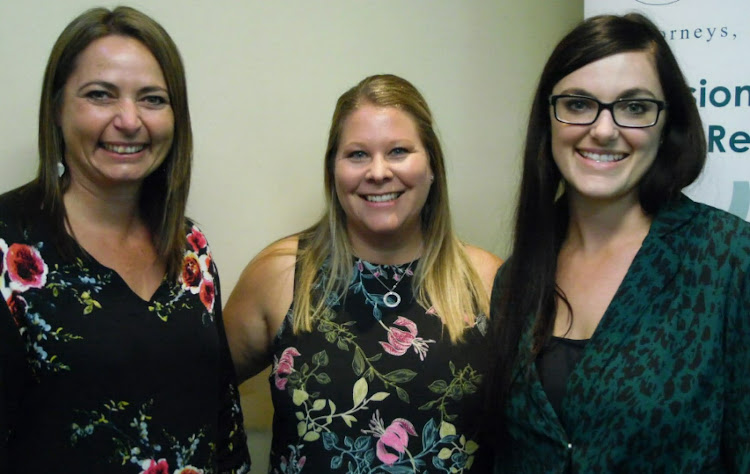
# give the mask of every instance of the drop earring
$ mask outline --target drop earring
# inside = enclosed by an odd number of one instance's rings
[[[62,177],[64,174],[66,170],[65,165],[61,162],[63,161],[58,161],[57,164],[57,170],[58,178]]]

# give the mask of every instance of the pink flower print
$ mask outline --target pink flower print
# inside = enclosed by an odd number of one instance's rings
[[[210,277],[204,276],[200,284],[199,293],[201,302],[202,302],[210,314],[213,310],[215,299],[215,287],[213,282]]]
[[[412,423],[405,419],[401,418],[397,418],[386,428],[377,443],[376,448],[376,456],[385,464],[391,466],[399,459],[399,456],[388,451],[386,448],[389,447],[400,453],[404,453],[408,445],[408,435],[416,436],[416,432]]]
[[[187,240],[195,252],[199,252],[202,248],[203,249],[207,247],[207,241],[205,237],[196,226],[193,226],[190,233],[187,236]]]
[[[202,280],[202,274],[201,267],[198,256],[194,252],[188,251],[184,257],[182,269],[180,276],[180,281],[181,279],[183,289],[188,290],[192,293],[195,294],[199,293],[200,289],[200,284]]]
[[[2,239],[0,239],[0,274],[1,276],[4,271],[5,265],[4,258],[7,253],[8,249],[7,243]]]
[[[417,336],[418,332],[416,324],[410,320],[400,316],[393,324],[407,328],[407,332],[393,327],[388,328],[388,342],[379,342],[386,352],[395,356],[400,356],[405,354],[410,347],[413,347],[415,352],[419,355],[421,361],[423,361],[428,350],[428,343],[435,343],[435,340],[426,340]]]
[[[175,471],[174,470],[174,474],[204,474],[204,470],[191,466],[187,466],[183,468]]]
[[[287,383],[287,378],[280,376],[291,374],[294,370],[294,357],[302,355],[293,347],[289,347],[284,350],[281,356],[277,361],[274,356],[274,370],[273,368],[275,386],[280,390],[284,390]]]
[[[140,464],[143,470],[140,474],[169,474],[169,468],[168,464],[165,459],[161,459],[157,462],[158,461],[150,460],[144,461]]]
[[[31,246],[24,244],[11,244],[4,256],[4,265],[10,280],[10,288],[14,290],[22,292],[32,288],[40,288],[45,285],[48,268],[37,249]]]
[[[14,291],[7,300],[7,304],[10,311],[13,317],[13,319],[17,327],[21,327],[23,325],[23,321],[25,317],[28,304],[24,298],[19,293]]]

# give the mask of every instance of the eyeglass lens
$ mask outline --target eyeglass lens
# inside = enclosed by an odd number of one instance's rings
[[[639,127],[651,126],[656,122],[659,112],[658,103],[642,99],[615,101],[609,108],[612,114],[615,123],[622,126]],[[558,119],[564,122],[572,124],[590,124],[594,122],[600,113],[601,103],[591,98],[579,97],[563,97],[558,98],[555,103],[555,112]]]

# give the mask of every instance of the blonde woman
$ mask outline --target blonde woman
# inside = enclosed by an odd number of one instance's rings
[[[483,349],[489,289],[500,260],[492,254],[460,242],[452,231],[443,157],[426,101],[411,83],[394,75],[368,77],[339,98],[333,117],[325,159],[325,187],[328,198],[326,215],[311,228],[271,244],[248,265],[227,304],[226,314],[231,351],[240,380],[245,380],[273,363],[270,385],[275,410],[270,472],[366,472],[380,468],[394,473],[477,468],[481,460],[475,433],[479,386],[484,371],[485,353]]]

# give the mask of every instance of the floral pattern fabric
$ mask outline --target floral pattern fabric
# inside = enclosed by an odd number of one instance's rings
[[[205,236],[192,223],[186,226],[186,250],[179,282],[165,279],[148,302],[135,295],[116,272],[85,255],[68,262],[58,255],[45,221],[18,215],[17,196],[12,193],[0,197],[0,292],[5,303],[0,305],[0,341],[4,357],[0,366],[1,397],[0,402],[0,472],[81,472],[185,474],[250,471],[238,394],[221,318],[218,277]]]
[[[274,342],[274,365],[269,379],[275,411],[269,473],[332,472],[365,473],[460,472],[486,472],[485,458],[477,442],[477,421],[481,403],[479,390],[486,364],[484,347],[486,319],[481,315],[475,327],[468,329],[462,343],[452,344],[433,310],[420,307],[411,291],[412,266],[375,265],[357,259],[345,298],[329,297],[326,313],[315,322],[312,332],[293,335],[291,309]],[[383,303],[383,295],[400,280],[396,289],[402,300],[394,309]]]

